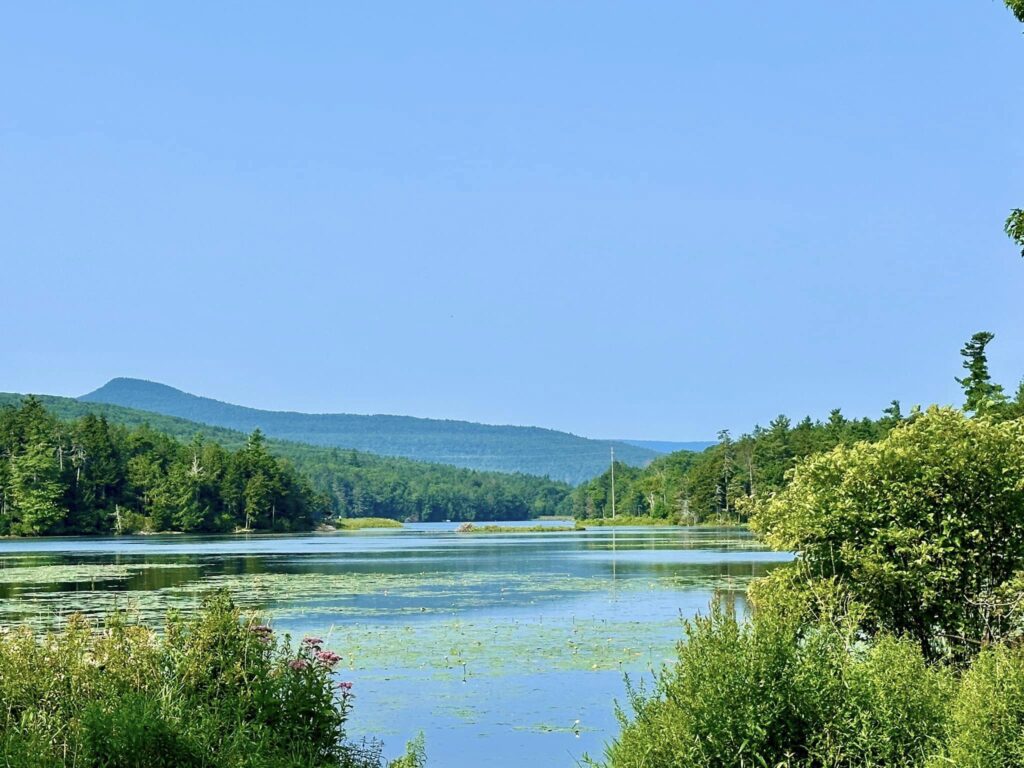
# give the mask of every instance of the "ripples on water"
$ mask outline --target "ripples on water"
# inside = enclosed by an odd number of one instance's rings
[[[412,524],[402,529],[318,535],[200,537],[183,535],[0,541],[0,624],[29,623],[42,628],[57,626],[73,611],[98,616],[112,608],[125,608],[157,623],[168,608],[193,609],[204,590],[226,586],[245,607],[267,612],[279,631],[323,636],[345,658],[338,675],[355,683],[357,698],[349,733],[383,736],[392,754],[421,729],[426,733],[430,766],[438,768],[573,766],[584,751],[600,755],[603,743],[617,730],[611,700],[623,697],[623,672],[642,675],[669,659],[680,636],[680,618],[704,609],[716,590],[742,607],[747,584],[790,556],[767,551],[744,530],[702,528],[640,528],[542,534],[456,535],[455,524]]]

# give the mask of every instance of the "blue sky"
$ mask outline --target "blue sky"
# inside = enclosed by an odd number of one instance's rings
[[[1000,231],[1007,209],[1024,204],[1024,34],[1000,2],[708,3],[518,2],[512,3],[219,3],[19,3],[0,8],[0,390],[79,395],[118,375],[138,376],[255,407],[404,414],[547,426],[589,435],[702,440],[725,426],[739,433],[776,415],[877,414],[894,397],[906,403],[958,402],[959,347],[975,330],[992,330],[992,370],[1011,389],[1024,373],[1024,262]]]

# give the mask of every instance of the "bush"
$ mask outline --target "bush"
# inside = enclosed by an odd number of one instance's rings
[[[949,742],[944,754],[930,762],[930,768],[1013,768],[1024,765],[1024,648],[1003,646],[982,651],[965,675],[951,709]]]
[[[630,689],[631,717],[621,711],[622,733],[607,749],[608,765],[617,768],[717,768],[721,766],[789,766],[922,766],[944,733],[953,672],[928,666],[916,644],[886,636],[871,644],[862,643],[848,628],[825,622],[802,629],[800,623],[774,615],[763,615],[748,623],[739,622],[733,612],[716,603],[708,616],[688,622],[677,665],[660,673],[652,695]]]
[[[380,752],[345,744],[344,725],[351,701],[348,683],[334,684],[331,671],[340,658],[315,638],[307,638],[296,648],[253,618],[244,618],[225,593],[208,596],[194,618],[169,617],[164,637],[122,615],[113,615],[101,632],[81,618],[72,618],[63,631],[38,638],[25,627],[0,636],[0,738],[5,766],[24,768],[71,766],[78,768],[148,768],[201,766],[205,768],[368,768],[381,766]]]
[[[759,507],[754,524],[775,546],[798,552],[797,560],[752,585],[753,617],[745,624],[718,604],[707,617],[688,622],[677,665],[659,673],[653,694],[630,690],[631,714],[620,713],[622,734],[606,751],[609,766],[621,768],[1024,768],[1024,509],[1024,418],[1000,423],[985,416],[969,419],[957,410],[934,408],[875,443],[843,446],[799,463],[787,487]]]
[[[1014,634],[1018,617],[991,609],[1008,602],[998,598],[1024,566],[1024,419],[999,423],[985,418],[968,419],[962,412],[932,407],[925,415],[895,429],[882,441],[843,446],[805,460],[795,468],[790,484],[758,510],[753,523],[775,547],[800,552],[800,559],[790,567],[806,579],[836,580],[865,610],[863,629],[910,636],[919,643],[928,658],[965,662],[983,645]]]

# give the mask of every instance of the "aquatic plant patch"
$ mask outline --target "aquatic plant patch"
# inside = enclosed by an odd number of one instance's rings
[[[144,570],[180,568],[195,568],[190,564],[167,564],[157,563],[113,564],[101,563],[99,564],[39,565],[27,565],[7,567],[0,566],[0,585],[11,584],[80,583],[117,579],[126,579]]]

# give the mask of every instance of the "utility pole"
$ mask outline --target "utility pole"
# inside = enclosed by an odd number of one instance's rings
[[[611,496],[612,518],[614,521],[616,514],[615,482],[614,467],[615,463],[614,452],[614,446],[611,446]]]

